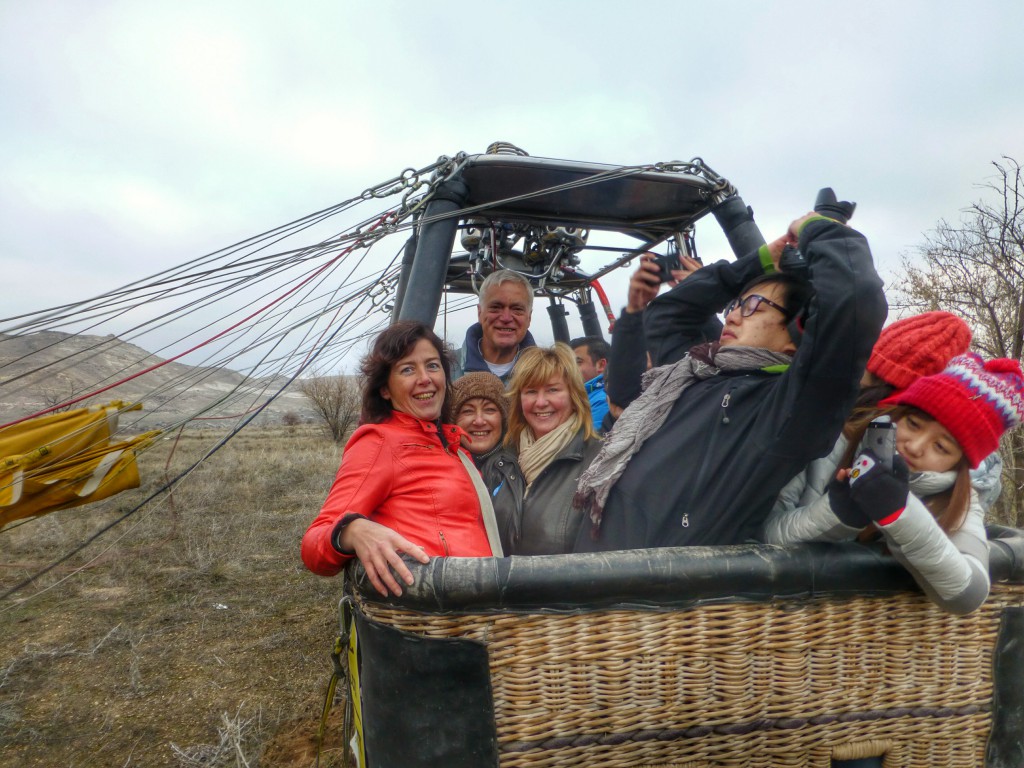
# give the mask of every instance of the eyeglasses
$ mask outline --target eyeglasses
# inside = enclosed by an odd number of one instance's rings
[[[740,308],[742,317],[749,317],[754,314],[762,303],[778,310],[788,317],[789,315],[788,311],[782,306],[761,295],[755,294],[751,294],[742,299],[738,298],[731,301],[725,308],[724,315],[727,316],[738,307]]]

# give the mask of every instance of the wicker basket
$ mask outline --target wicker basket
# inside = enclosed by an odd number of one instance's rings
[[[993,726],[995,656],[1004,616],[1024,609],[1024,585],[1001,582],[981,609],[965,617],[944,613],[917,592],[906,591],[858,596],[819,595],[723,598],[716,594],[671,607],[658,603],[567,608],[556,611],[510,606],[429,611],[375,601],[357,590],[354,604],[367,620],[422,638],[462,638],[484,644],[490,674],[495,734],[500,768],[584,766],[682,768],[797,766],[829,768],[832,760],[884,754],[884,766],[967,768],[983,767]],[[1024,689],[1024,679],[1011,684]]]

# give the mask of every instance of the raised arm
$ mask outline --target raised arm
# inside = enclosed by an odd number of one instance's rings
[[[616,321],[613,333],[605,384],[609,401],[620,408],[626,407],[641,394],[641,375],[647,370],[647,346],[644,329],[644,315],[649,305],[657,296],[660,288],[659,269],[651,254],[645,254],[640,257],[639,266],[630,279],[627,304]],[[696,259],[680,256],[681,270],[673,270],[673,281],[668,282],[670,286],[678,285],[703,267]],[[690,345],[717,339],[721,330],[721,324],[713,317],[708,336],[708,324],[704,326]]]
[[[642,312],[632,313],[627,310],[622,312],[615,322],[606,372],[605,387],[609,402],[622,408],[627,406],[641,394],[641,377],[647,367]]]
[[[831,220],[816,216],[805,220],[799,228],[799,246],[807,261],[814,294],[805,317],[797,323],[802,327],[801,340],[792,363],[763,405],[760,418],[765,428],[759,431],[759,444],[749,448],[787,456],[807,462],[826,454],[834,445],[846,415],[855,401],[866,362],[887,315],[887,305],[866,239],[858,232]]]
[[[674,287],[651,301],[644,315],[644,330],[648,349],[655,367],[679,361],[695,344],[718,339],[723,326],[717,316],[731,300],[737,296],[744,285],[760,275],[777,271],[778,256],[772,252],[780,253],[785,237],[733,262],[720,261],[700,268]]]

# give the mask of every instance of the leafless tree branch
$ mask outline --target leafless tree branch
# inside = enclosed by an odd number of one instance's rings
[[[904,258],[901,271],[894,282],[893,306],[917,311],[946,310],[963,317],[970,325],[974,334],[972,345],[984,357],[1006,357],[1021,360],[1024,353],[1024,175],[1018,160],[1005,156],[994,163],[995,177],[979,185],[983,197],[967,207],[958,223],[941,220],[917,250],[916,258]],[[1003,495],[997,506],[996,516],[1002,522],[1017,526],[1024,524],[1024,432],[1019,427],[1004,438],[1001,451],[1004,462]]]

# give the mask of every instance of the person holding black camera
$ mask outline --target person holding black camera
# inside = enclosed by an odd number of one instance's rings
[[[647,253],[640,256],[638,267],[630,279],[626,305],[615,322],[605,375],[605,388],[611,420],[617,419],[622,410],[641,394],[641,377],[650,365],[643,325],[644,310],[657,297],[662,285],[675,286],[704,266],[699,259],[684,255],[659,255]],[[698,331],[697,335],[687,340],[689,346],[718,339],[723,326],[716,316],[712,316]]]
[[[645,374],[646,389],[622,414],[595,461],[581,477],[574,502],[589,515],[592,525],[583,525],[575,552],[673,546],[733,544],[755,539],[781,487],[812,460],[829,452],[855,399],[865,365],[888,310],[865,237],[848,226],[814,212],[792,222],[784,236],[733,263],[722,261],[699,269],[680,284],[650,302],[644,313],[644,332],[656,365],[674,357],[679,361],[655,368]],[[724,310],[724,323],[719,340],[679,353],[679,345],[699,334],[699,329]],[[778,270],[778,265],[786,245],[799,247],[808,280]]]

